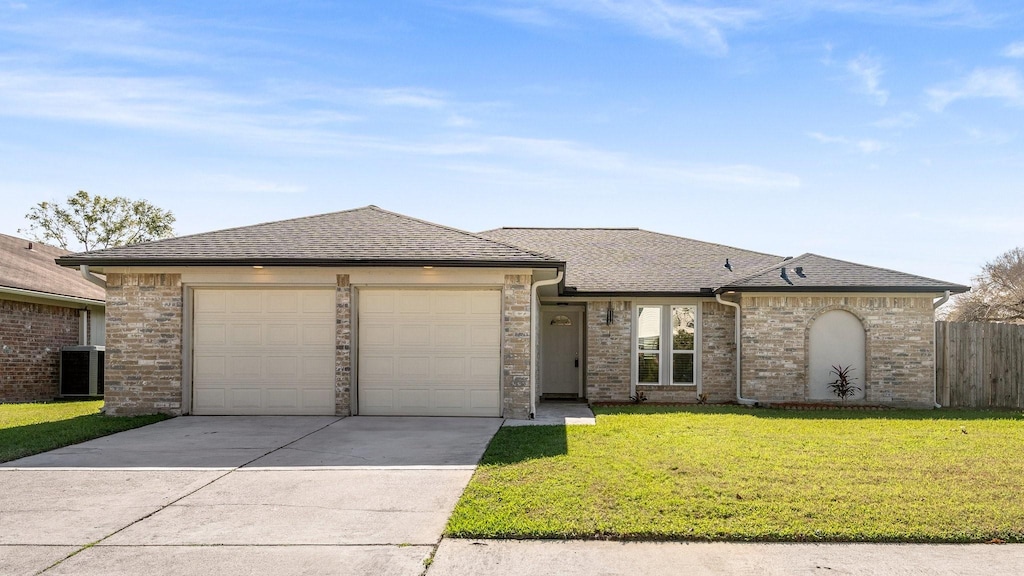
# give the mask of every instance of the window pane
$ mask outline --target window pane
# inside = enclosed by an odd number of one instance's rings
[[[647,353],[639,352],[638,371],[638,383],[643,384],[658,384],[659,380],[660,354],[656,353]]]
[[[673,355],[673,384],[690,384],[694,383],[694,355],[687,353],[677,353]]]
[[[672,326],[673,350],[694,350],[696,306],[672,306]]]
[[[638,310],[638,324],[637,329],[639,350],[660,350],[661,321],[661,306],[641,306]]]

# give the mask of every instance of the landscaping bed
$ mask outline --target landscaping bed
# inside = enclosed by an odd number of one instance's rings
[[[103,400],[87,400],[16,404],[0,404],[0,462],[5,462],[145,425],[166,419],[167,415],[152,415],[129,417],[110,417],[100,414]]]
[[[447,526],[448,536],[483,538],[594,538],[674,540],[948,542],[1024,541],[1024,457],[1024,416],[1020,412],[851,410],[789,411],[719,406],[673,407],[669,406],[596,407],[597,426],[543,426],[502,428],[491,443]]]

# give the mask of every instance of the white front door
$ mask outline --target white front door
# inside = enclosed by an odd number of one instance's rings
[[[415,289],[367,289],[358,291],[358,405],[360,415],[475,416],[500,416],[501,330],[501,290]]]
[[[336,298],[334,288],[294,289],[232,289],[198,288],[194,291],[192,413],[198,415],[332,415],[335,411],[335,396]]]
[[[541,324],[542,369],[541,374],[541,394],[563,396],[569,395],[580,396],[582,391],[581,325],[583,314],[580,309],[555,309],[542,311]]]

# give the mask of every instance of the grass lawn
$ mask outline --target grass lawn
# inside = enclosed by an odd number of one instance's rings
[[[459,537],[672,539],[683,540],[849,541],[977,542],[995,539],[1024,542],[1024,415],[1019,412],[917,411],[787,411],[730,407],[636,407],[596,409],[598,426],[545,426],[502,428],[494,438],[448,524],[447,535]]]
[[[129,417],[109,417],[98,413],[103,404],[102,400],[66,401],[46,403],[16,404],[0,404],[0,463],[8,461],[156,422],[168,418],[164,415],[156,415]]]

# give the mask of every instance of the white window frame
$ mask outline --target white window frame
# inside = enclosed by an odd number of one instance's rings
[[[698,300],[643,300],[634,301],[632,309],[631,352],[631,383],[634,394],[637,386],[654,386],[668,388],[696,389],[699,395],[702,391],[701,355],[702,341],[702,302]],[[693,306],[695,310],[695,331],[693,356],[694,360],[694,383],[672,383],[673,356],[677,353],[690,353],[673,350],[671,312],[673,306]],[[659,351],[649,350],[659,354],[659,383],[639,383],[639,354],[644,351],[639,348],[639,311],[641,307],[654,307],[661,306],[661,330]]]

